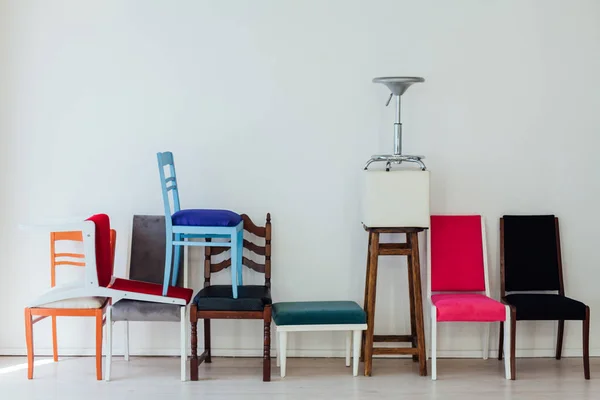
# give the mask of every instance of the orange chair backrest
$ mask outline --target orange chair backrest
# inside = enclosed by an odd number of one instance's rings
[[[51,287],[56,286],[56,267],[60,265],[67,265],[79,267],[84,267],[85,265],[83,253],[56,253],[56,242],[61,241],[83,242],[82,231],[72,231],[70,232],[51,232],[50,236],[51,277]],[[112,228],[110,232],[111,254],[111,261],[112,269],[114,272],[114,264],[116,240],[116,231]]]

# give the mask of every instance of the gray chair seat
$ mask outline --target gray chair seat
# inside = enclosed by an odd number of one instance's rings
[[[179,322],[181,319],[181,306],[174,304],[165,304],[126,299],[116,302],[112,307],[112,321],[166,321]]]

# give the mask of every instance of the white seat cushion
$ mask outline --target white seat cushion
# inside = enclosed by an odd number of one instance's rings
[[[80,309],[90,309],[101,308],[104,304],[107,298],[103,297],[82,297],[80,298],[75,298],[62,300],[49,303],[38,306],[38,308],[58,308],[65,309],[69,308]]]
[[[429,188],[430,176],[429,171],[411,170],[393,170],[388,172],[379,170],[363,170],[362,219],[363,224],[368,227],[417,227],[428,228],[430,223],[430,197]]]

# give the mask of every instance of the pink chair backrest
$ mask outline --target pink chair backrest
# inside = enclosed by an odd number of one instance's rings
[[[110,284],[113,272],[113,266],[111,250],[111,234],[109,217],[105,214],[96,214],[87,219],[95,223],[95,242],[96,262],[98,281],[99,286],[106,287]]]
[[[470,215],[466,216],[431,216],[430,234],[431,291],[485,291],[485,286],[484,260],[482,232],[482,220],[480,215]]]

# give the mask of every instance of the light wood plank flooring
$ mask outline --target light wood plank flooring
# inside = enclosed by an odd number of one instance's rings
[[[188,399],[192,400],[235,399],[255,400],[268,398],[294,400],[329,399],[394,399],[495,400],[499,399],[548,400],[561,400],[600,399],[600,358],[591,359],[592,380],[584,381],[581,358],[566,358],[560,361],[552,359],[517,359],[518,381],[511,382],[503,379],[503,364],[493,359],[485,361],[480,359],[443,359],[438,361],[438,381],[434,382],[428,377],[418,377],[417,364],[407,359],[374,359],[373,377],[352,377],[350,368],[345,367],[343,359],[288,358],[287,377],[281,380],[273,358],[273,382],[267,383],[261,382],[261,360],[250,358],[213,358],[213,364],[200,366],[200,382],[180,382],[179,377],[179,359],[175,357],[132,357],[128,363],[118,356],[113,360],[112,382],[96,381],[93,357],[64,357],[56,364],[44,356],[35,359],[43,365],[36,365],[34,380],[26,380],[26,359],[22,357],[0,357],[0,399],[93,400],[97,399],[128,400]]]

